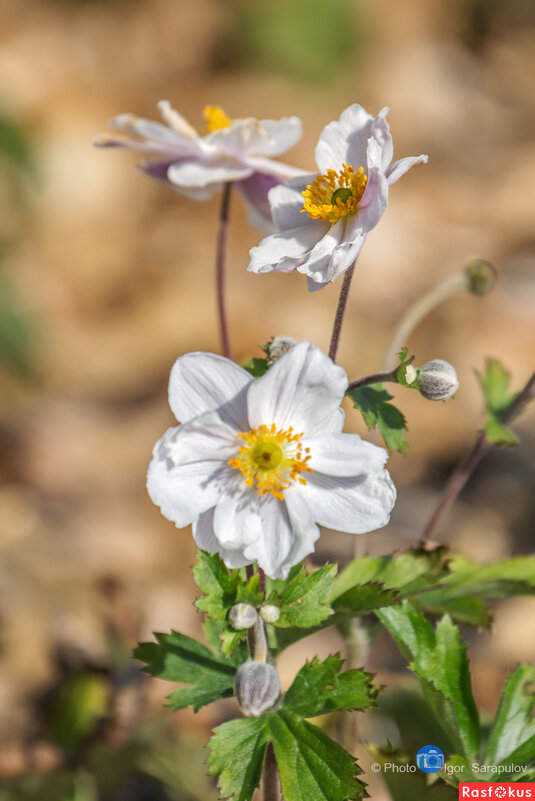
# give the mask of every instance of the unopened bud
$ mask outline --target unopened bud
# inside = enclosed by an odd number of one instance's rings
[[[416,380],[417,376],[417,369],[411,364],[407,364],[409,365],[405,365],[405,373],[404,377],[407,384],[412,384]]]
[[[458,388],[459,384],[454,367],[446,361],[439,359],[434,359],[422,366],[419,371],[418,380],[420,393],[427,399],[436,401],[448,399],[454,395]]]
[[[250,628],[255,624],[257,617],[256,609],[252,605],[245,603],[239,603],[231,607],[228,616],[229,622],[234,629],[239,631]]]
[[[297,344],[297,340],[288,336],[278,336],[272,338],[269,342],[262,346],[261,346],[267,357],[267,361],[270,366],[282,356],[288,352],[291,348]]]
[[[464,271],[468,289],[473,293],[478,295],[482,295],[490,292],[494,285],[497,277],[496,269],[489,262],[482,259],[474,259],[465,266]]]
[[[242,664],[237,671],[235,679],[235,686],[238,703],[243,714],[247,717],[258,717],[264,712],[274,707],[280,695],[280,682],[279,675],[275,667],[267,663],[262,663],[254,661],[249,661]]]
[[[280,616],[280,608],[274,605],[268,604],[260,607],[260,615],[262,619],[265,623],[275,623],[279,620]]]

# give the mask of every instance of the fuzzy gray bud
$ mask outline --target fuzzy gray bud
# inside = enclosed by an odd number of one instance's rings
[[[250,628],[255,624],[257,617],[256,609],[252,605],[245,603],[239,603],[231,607],[228,615],[228,619],[231,626],[238,631]]]
[[[279,620],[280,616],[280,610],[277,606],[270,604],[266,604],[260,608],[260,615],[262,619],[265,623],[275,623]]]
[[[267,361],[270,366],[282,356],[288,352],[291,348],[297,344],[297,340],[288,336],[276,336],[278,337],[273,337],[271,341],[262,347],[265,352],[267,357]]]
[[[473,293],[479,295],[487,294],[493,287],[495,283],[497,275],[496,271],[492,264],[482,259],[473,259],[464,267],[464,273],[468,288]]]
[[[247,717],[258,717],[264,712],[274,707],[280,695],[280,682],[279,675],[275,667],[267,663],[249,661],[242,664],[237,671],[235,679],[235,686],[238,703],[243,714]]]
[[[418,382],[420,393],[427,399],[435,401],[444,400],[453,396],[459,387],[459,383],[457,377],[454,367],[446,361],[439,359],[434,359],[424,365],[419,369]]]

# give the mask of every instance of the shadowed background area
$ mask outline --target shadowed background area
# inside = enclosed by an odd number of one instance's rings
[[[165,400],[169,369],[178,355],[191,350],[218,350],[213,273],[219,197],[197,204],[142,175],[130,153],[92,149],[91,140],[119,112],[157,119],[157,101],[165,97],[200,130],[204,105],[220,104],[231,117],[302,117],[304,138],[283,160],[313,171],[313,150],[322,127],[355,101],[375,114],[387,104],[396,157],[429,153],[429,165],[416,167],[391,190],[389,208],[359,257],[338,358],[352,378],[378,371],[391,332],[408,304],[477,255],[495,263],[500,277],[494,292],[482,298],[460,293],[426,319],[407,343],[420,365],[437,356],[455,364],[461,385],[454,401],[433,404],[402,388],[394,393],[410,427],[408,457],[393,455],[389,465],[400,496],[390,527],[368,537],[362,547],[375,555],[416,544],[447,477],[482,424],[482,399],[475,375],[489,355],[505,363],[518,390],[533,371],[534,327],[535,84],[534,5],[528,0],[227,0],[130,0],[45,0],[31,4],[0,0],[0,672],[0,776],[8,779],[0,799],[152,800],[212,798],[195,736],[206,741],[210,727],[236,712],[232,700],[194,714],[159,712],[167,687],[158,680],[145,684],[127,658],[134,641],[173,627],[196,637],[201,631],[190,570],[196,554],[190,530],[176,531],[145,496],[145,472],[153,444],[174,421]],[[259,241],[237,196],[232,201],[227,284],[231,335],[235,359],[262,355],[256,347],[278,333],[309,340],[327,350],[340,284],[309,296],[302,275],[247,274],[248,250]],[[481,466],[436,537],[481,562],[533,551],[533,413],[531,409],[516,425],[521,447],[493,453]],[[497,607],[493,635],[468,632],[476,698],[482,709],[492,713],[507,667],[535,657],[535,600],[510,600]],[[342,647],[336,635],[329,632],[288,650],[280,666],[286,687],[307,653],[325,655]],[[384,637],[373,646],[369,666],[383,682],[407,682],[404,665]],[[354,538],[326,532],[312,561],[351,558]],[[347,429],[365,433],[360,416],[347,405]],[[371,719],[369,738],[396,739]],[[389,798],[378,784],[373,798]]]

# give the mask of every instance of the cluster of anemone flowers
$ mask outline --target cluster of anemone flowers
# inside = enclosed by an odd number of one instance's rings
[[[341,293],[328,356],[309,342],[288,342],[259,379],[230,359],[222,296],[219,304],[223,355],[197,352],[179,356],[170,373],[169,404],[180,425],[170,428],[155,445],[146,483],[150,497],[166,518],[180,528],[192,525],[195,541],[200,550],[219,554],[229,569],[255,564],[272,579],[285,578],[291,568],[313,552],[322,527],[360,535],[387,525],[397,496],[394,485],[386,469],[387,450],[344,430],[344,412],[340,405],[349,385],[345,370],[334,362],[348,291]],[[425,154],[393,161],[393,144],[384,108],[375,118],[356,103],[323,129],[315,150],[316,172],[305,171],[276,159],[301,137],[301,121],[294,116],[278,120],[230,119],[219,106],[204,108],[206,132],[202,135],[166,101],[159,102],[163,123],[123,114],[110,121],[115,132],[98,136],[97,146],[126,148],[148,156],[141,169],[188,197],[202,202],[219,190],[227,200],[231,186],[237,189],[248,208],[250,221],[265,235],[251,251],[248,270],[257,273],[296,271],[306,276],[309,291],[321,290],[342,276],[347,291],[352,269],[369,232],[379,223],[388,203],[389,188],[413,166],[428,160]],[[218,250],[216,262],[220,289],[224,254]]]

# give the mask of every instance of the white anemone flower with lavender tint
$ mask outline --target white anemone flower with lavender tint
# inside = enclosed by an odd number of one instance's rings
[[[270,191],[269,200],[276,233],[263,239],[259,245],[251,250],[250,271],[257,273],[274,271],[288,272],[296,270],[307,275],[309,290],[321,289],[334,281],[354,263],[369,231],[377,225],[387,206],[389,187],[417,163],[427,162],[427,156],[408,157],[392,163],[393,145],[386,117],[387,107],[374,118],[358,104],[353,104],[342,113],[339,120],[329,123],[322,131],[315,152],[319,175],[300,176]]]
[[[141,168],[151,176],[166,181],[179,192],[195,200],[205,200],[227,183],[234,183],[251,211],[251,221],[262,228],[271,228],[271,216],[267,196],[270,189],[304,171],[272,159],[293,146],[301,138],[302,128],[300,118],[292,117],[277,120],[237,119],[231,120],[219,106],[206,106],[203,113],[208,132],[202,136],[166,100],[157,104],[165,124],[124,113],[110,120],[109,125],[121,131],[118,135],[100,134],[94,141],[95,146],[124,148],[156,157],[156,161],[145,162]]]
[[[182,424],[168,430],[155,446],[148,472],[147,485],[149,494],[164,516],[180,528],[191,524],[198,547],[221,556],[230,569],[256,562],[272,578],[285,578],[290,568],[312,552],[319,535],[318,525],[355,534],[369,532],[387,524],[397,494],[385,466],[387,451],[352,434],[342,433],[345,412],[339,407],[348,386],[346,372],[312,344],[302,341],[285,354],[258,380],[230,360],[210,353],[191,353],[179,358],[170,372],[169,405]]]

